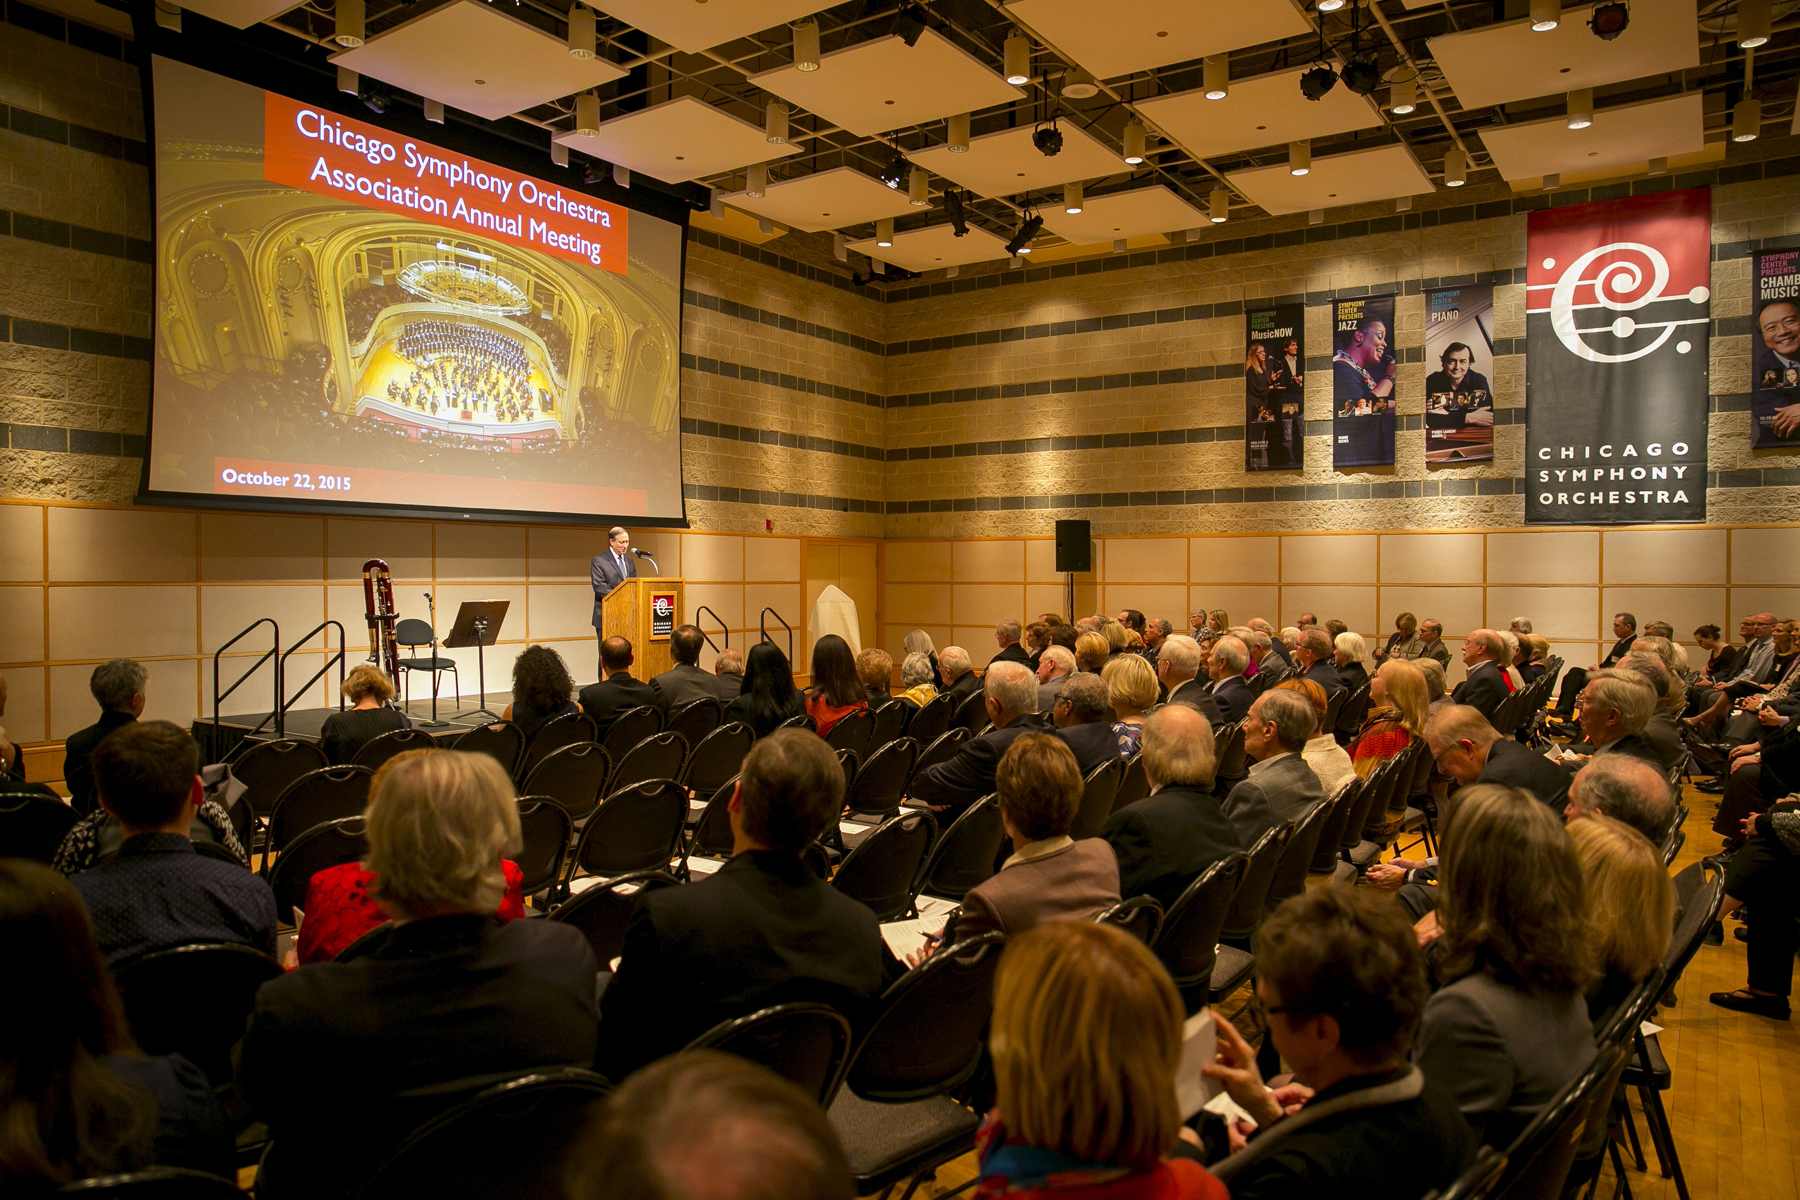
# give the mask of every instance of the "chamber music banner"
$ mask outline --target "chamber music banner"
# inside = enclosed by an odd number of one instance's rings
[[[1333,464],[1335,468],[1394,465],[1395,400],[1394,392],[1397,363],[1393,348],[1394,295],[1337,300],[1333,310]]]
[[[1754,260],[1751,403],[1753,448],[1800,447],[1800,250],[1784,250],[1757,254]]]
[[[1527,222],[1527,523],[1541,525],[1700,522],[1705,520],[1710,298],[1710,190],[1689,189],[1531,212]]]
[[[1429,467],[1493,460],[1494,403],[1490,375],[1493,368],[1493,285],[1477,284],[1425,291],[1425,459]]]
[[[1246,309],[1246,471],[1254,472],[1270,470],[1301,469],[1304,465],[1304,305],[1293,303]]]

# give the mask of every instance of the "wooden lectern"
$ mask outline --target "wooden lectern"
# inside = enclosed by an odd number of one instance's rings
[[[675,578],[655,578],[633,577],[625,580],[602,599],[602,637],[621,636],[631,641],[635,658],[633,674],[643,682],[671,669],[674,663],[670,650],[670,638],[684,606],[683,580]]]

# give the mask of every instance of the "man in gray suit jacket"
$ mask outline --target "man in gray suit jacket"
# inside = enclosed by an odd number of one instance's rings
[[[603,622],[602,600],[626,579],[636,577],[638,573],[630,549],[630,534],[621,527],[614,527],[609,532],[608,548],[591,558],[590,569],[594,600],[591,622],[596,631],[597,640],[602,637],[601,630]],[[606,675],[602,666],[599,678],[604,679]]]
[[[656,676],[650,682],[660,697],[665,714],[696,699],[720,699],[717,677],[698,667],[697,663],[704,643],[704,635],[695,625],[680,625],[671,633],[670,652],[676,663],[671,669]]]
[[[1297,820],[1309,807],[1324,798],[1322,784],[1300,753],[1316,727],[1317,719],[1311,703],[1302,693],[1274,689],[1257,698],[1244,722],[1246,753],[1256,761],[1245,779],[1232,788],[1222,807],[1246,847],[1253,846],[1266,830],[1280,822]]]

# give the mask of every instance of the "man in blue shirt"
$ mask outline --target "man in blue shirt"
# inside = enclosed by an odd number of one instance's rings
[[[88,908],[98,946],[109,967],[155,950],[196,943],[237,943],[274,953],[277,922],[274,898],[266,882],[242,866],[197,854],[187,832],[204,795],[198,773],[198,747],[187,733],[171,722],[137,722],[119,728],[102,740],[91,755],[98,803],[122,824],[125,839],[118,853],[70,879]]]

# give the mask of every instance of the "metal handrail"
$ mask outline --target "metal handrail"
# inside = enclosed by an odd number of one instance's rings
[[[765,606],[759,615],[759,631],[762,642],[774,642],[767,632],[766,619],[771,614],[787,633],[789,663],[793,664],[793,629],[777,612],[770,607]]]
[[[708,646],[712,647],[715,652],[729,648],[729,630],[726,624],[718,614],[707,605],[702,604],[694,610],[694,624],[701,632]],[[724,643],[722,647],[714,642],[701,625],[700,620],[702,614],[709,614],[718,622],[721,628],[721,636]]]
[[[326,620],[300,638],[282,655],[280,676],[284,681],[287,659],[315,636],[331,627],[336,627],[339,637],[338,652],[327,659],[320,669],[293,693],[282,701],[280,710],[284,717],[287,710],[317,681],[327,673],[334,664],[338,666],[339,676],[338,703],[340,712],[344,710],[343,684],[345,677],[346,640],[344,627],[337,620]],[[329,651],[328,637],[325,644]]]
[[[222,731],[221,702],[247,680],[264,663],[273,658],[277,659],[272,682],[272,710],[252,733],[258,732],[273,718],[276,722],[277,737],[284,734],[284,710],[282,704],[282,662],[280,658],[280,635],[278,623],[273,618],[266,617],[256,620],[218,649],[213,656],[214,699],[213,704],[213,753],[224,762],[229,756],[218,755]],[[222,657],[233,645],[242,640],[263,624],[269,625],[273,631],[272,645],[228,688],[220,690],[220,667]]]

